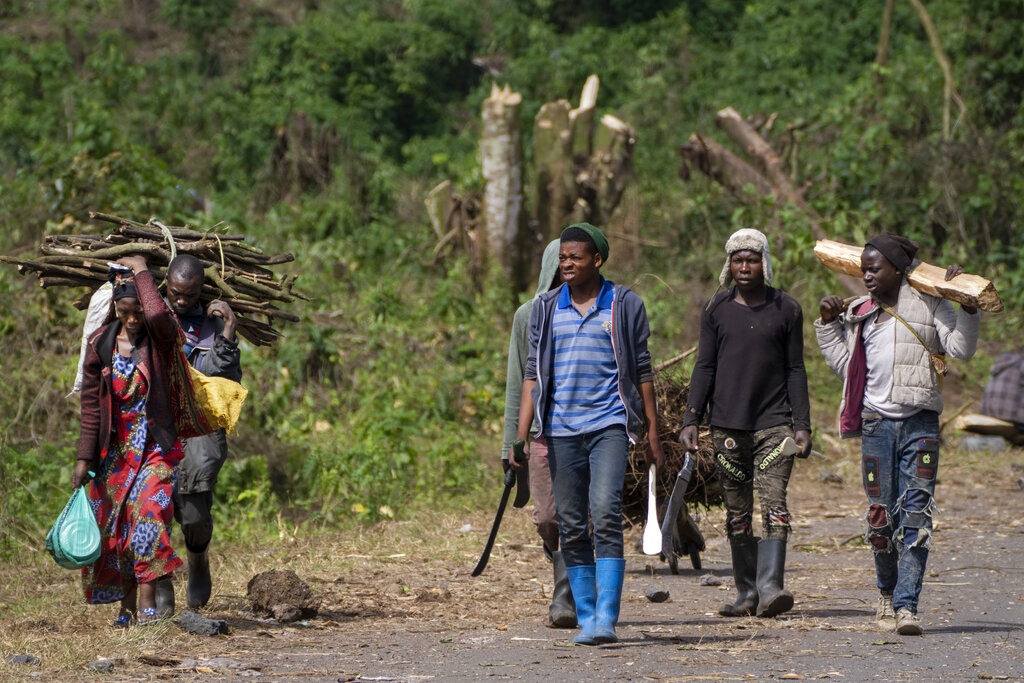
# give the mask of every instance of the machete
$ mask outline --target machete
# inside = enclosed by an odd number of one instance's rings
[[[685,503],[685,496],[696,462],[693,452],[687,451],[684,455],[684,462],[675,480],[666,508],[662,524],[662,554],[669,563],[673,573],[677,573],[675,551],[676,520],[682,507]]]
[[[510,465],[505,474],[503,491],[492,527],[484,549],[475,567],[471,573],[472,578],[480,575],[486,567],[493,547],[503,514],[507,505],[511,490],[516,485],[517,471]],[[517,463],[525,463],[524,441],[517,439],[513,444],[513,456]],[[519,469],[525,469],[522,465]]]
[[[516,470],[516,493],[513,503],[513,507],[518,509],[523,507],[529,502],[531,493],[529,482],[529,463],[525,461],[525,455],[523,451],[524,442],[516,440],[513,444],[514,456],[517,462],[521,463],[520,467]]]

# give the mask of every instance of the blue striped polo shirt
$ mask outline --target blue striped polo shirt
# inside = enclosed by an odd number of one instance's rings
[[[562,288],[552,318],[554,365],[552,376],[552,397],[546,421],[545,435],[558,437],[573,436],[591,433],[610,426],[626,424],[626,412],[618,391],[618,373],[612,341],[612,304],[614,297],[614,284],[602,278],[602,288],[593,307],[585,315],[581,315],[572,304],[567,286]]]

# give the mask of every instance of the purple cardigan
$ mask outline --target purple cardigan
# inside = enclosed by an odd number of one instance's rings
[[[151,272],[147,270],[137,274],[134,279],[144,314],[145,331],[139,340],[133,355],[140,370],[148,381],[146,415],[150,433],[164,452],[169,452],[178,436],[171,410],[168,374],[174,348],[178,341],[179,327],[161,296]],[[98,329],[88,340],[83,368],[83,380],[81,392],[81,427],[76,459],[93,462],[96,467],[109,448],[114,427],[112,421],[112,355],[122,323],[116,319]]]

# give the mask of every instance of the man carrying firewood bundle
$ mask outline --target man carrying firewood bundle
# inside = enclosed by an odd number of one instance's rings
[[[862,436],[862,481],[869,501],[867,539],[873,547],[877,587],[880,592],[876,613],[878,628],[904,635],[921,635],[922,629],[917,611],[931,541],[935,486],[939,461],[939,414],[942,409],[940,378],[945,371],[944,354],[967,360],[974,355],[978,336],[979,316],[976,309],[963,304],[958,312],[950,302],[915,290],[906,279],[919,246],[904,237],[887,232],[869,239],[861,255],[862,279],[869,293],[847,304],[834,294],[820,301],[820,317],[815,323],[817,339],[827,365],[845,382],[840,410],[840,431],[842,437]],[[958,266],[949,266],[944,277],[948,281],[964,271]]]
[[[733,280],[735,285],[715,294],[705,305],[701,317],[698,355],[691,379],[685,416],[679,439],[688,451],[698,451],[698,424],[706,417],[710,424],[716,465],[721,478],[737,599],[720,607],[719,615],[773,617],[793,608],[793,595],[784,589],[786,547],[791,526],[786,493],[796,456],[807,457],[811,450],[809,395],[803,357],[802,310],[795,298],[770,286],[773,274],[767,239],[758,229],[742,229],[732,234],[725,244],[726,260],[718,280],[724,289]],[[762,518],[763,538],[753,535],[753,494],[756,486]]]
[[[241,378],[240,354],[236,332],[237,318],[228,304],[220,299],[210,302],[204,309],[199,300],[205,280],[202,261],[192,255],[182,254],[173,258],[168,267],[166,279],[167,303],[175,315],[184,334],[184,350],[190,364],[204,375],[225,377],[238,382]],[[212,580],[209,567],[208,548],[213,532],[212,510],[214,490],[219,472],[228,455],[226,434],[222,428],[212,434],[185,439],[185,455],[179,470],[174,491],[174,512],[183,532],[187,553],[188,579],[186,596],[189,608],[199,608],[206,605],[212,593]],[[169,577],[157,583],[157,608],[164,615],[174,612],[174,588]]]

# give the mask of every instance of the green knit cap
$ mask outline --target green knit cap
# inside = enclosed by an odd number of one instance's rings
[[[566,241],[566,235],[572,231],[578,234],[578,231],[583,231],[593,244],[596,250],[601,256],[603,261],[607,261],[609,256],[609,242],[603,233],[596,227],[590,223],[582,222],[573,224],[568,226],[562,231],[560,241]]]

